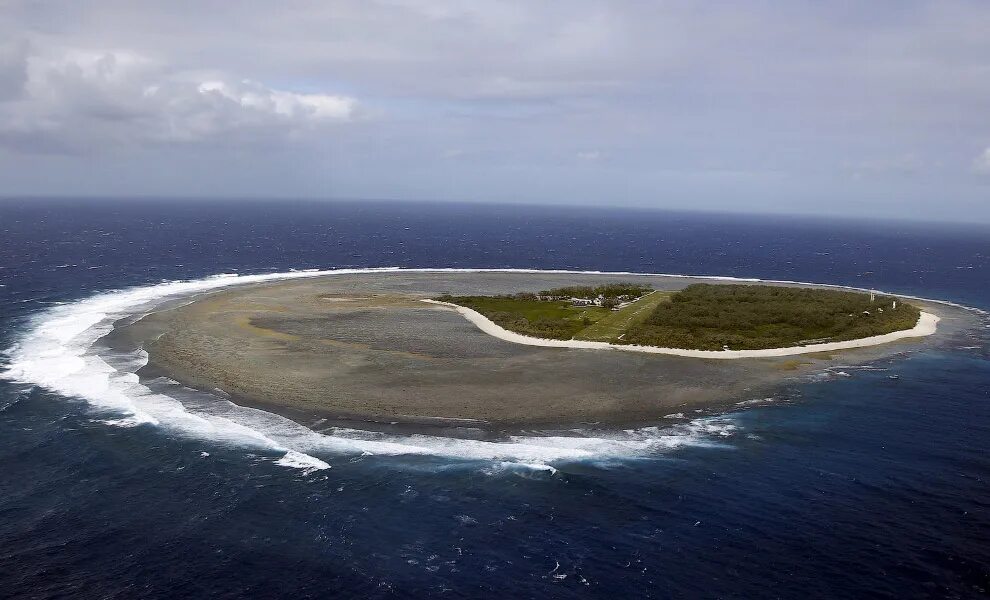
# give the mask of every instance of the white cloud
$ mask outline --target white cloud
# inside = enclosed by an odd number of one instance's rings
[[[24,73],[20,85],[0,95],[0,144],[23,149],[72,151],[116,144],[143,143],[244,142],[256,138],[267,142],[317,129],[328,124],[351,121],[359,108],[356,99],[341,95],[296,92],[272,88],[256,81],[235,79],[223,73],[208,73],[180,70],[130,50],[94,50],[68,49],[41,54],[7,52],[0,55],[20,60],[19,66],[8,58],[0,61],[0,82],[16,80],[18,69]]]
[[[990,147],[988,147],[973,160],[973,167],[976,172],[984,174],[990,174]]]
[[[236,84],[230,84],[223,81],[212,80],[200,83],[196,91],[202,95],[216,95],[232,102],[247,110],[253,110],[286,118],[297,118],[315,120],[349,120],[353,115],[357,103],[353,98],[321,94],[303,94],[271,89],[251,80],[244,80]]]

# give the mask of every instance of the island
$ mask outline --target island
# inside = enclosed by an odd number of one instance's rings
[[[314,428],[424,428],[434,433],[457,429],[457,435],[504,435],[511,431],[576,427],[623,427],[660,423],[733,409],[736,405],[780,396],[792,381],[824,377],[864,364],[885,364],[923,345],[950,343],[952,334],[972,325],[973,318],[965,310],[944,304],[821,286],[714,281],[706,278],[595,273],[430,270],[332,274],[233,287],[179,300],[133,322],[120,323],[102,342],[113,348],[146,350],[149,363],[137,374],[153,389],[157,382],[178,382],[235,403],[277,413]]]

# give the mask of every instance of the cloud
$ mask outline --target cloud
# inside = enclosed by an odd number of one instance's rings
[[[149,143],[245,143],[253,140],[271,142],[289,138],[333,124],[354,120],[359,109],[357,100],[349,96],[318,93],[300,93],[273,88],[256,81],[234,78],[224,73],[182,70],[133,51],[68,49],[55,52],[29,54],[24,43],[0,54],[0,144],[21,150],[72,152],[119,145]]]
[[[0,102],[19,96],[22,92],[27,81],[27,67],[28,43],[23,40],[0,44]]]
[[[932,165],[926,165],[918,155],[913,153],[906,153],[889,157],[864,159],[857,162],[846,162],[841,166],[851,174],[854,179],[895,177],[896,176],[912,176],[920,174],[927,168],[931,168]]]
[[[973,168],[977,173],[986,174],[990,174],[990,147],[988,147],[973,160]]]
[[[774,204],[806,210],[875,206],[875,199],[939,193],[961,206],[985,198],[986,189],[973,183],[974,149],[986,147],[986,107],[990,97],[990,2],[960,0],[838,4],[827,2],[772,3],[741,0],[702,10],[694,1],[578,0],[562,4],[521,0],[283,0],[274,11],[270,2],[203,0],[195,11],[173,0],[0,0],[0,176],[7,192],[74,193],[83,178],[92,192],[120,190],[121,173],[202,169],[200,176],[145,189],[146,176],[129,188],[166,195],[181,185],[223,194],[264,189],[287,195],[526,198],[531,201],[586,198],[593,203],[619,186],[630,203],[735,209]],[[741,184],[723,191],[726,174],[733,174]],[[99,151],[117,148],[111,159]]]
[[[353,115],[356,103],[353,98],[320,94],[302,94],[270,89],[257,82],[245,80],[232,85],[223,81],[212,80],[200,83],[197,87],[197,93],[206,96],[211,95],[231,102],[244,109],[289,119],[299,119],[317,121],[349,120]],[[157,93],[155,89],[152,94]]]

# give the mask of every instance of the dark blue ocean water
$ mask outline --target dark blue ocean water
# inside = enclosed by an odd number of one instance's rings
[[[557,472],[508,468],[436,457],[319,456],[333,468],[311,471],[282,467],[274,454],[151,425],[118,427],[105,411],[36,387],[0,380],[0,598],[357,597],[505,597],[906,598],[981,597],[990,588],[990,365],[984,338],[975,336],[972,348],[931,350],[872,369],[792,386],[775,403],[734,413],[732,435],[646,459],[556,463]],[[507,267],[640,271],[786,279],[873,287],[990,308],[990,228],[588,209],[369,203],[34,200],[0,202],[0,348],[12,347],[46,310],[108,290],[228,272],[251,273],[334,267]]]

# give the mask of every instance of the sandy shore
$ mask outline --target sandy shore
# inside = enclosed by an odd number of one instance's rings
[[[484,318],[470,322],[449,307],[423,302],[439,295],[501,294],[569,285],[629,281],[629,274],[409,271],[327,275],[231,288],[150,315],[115,331],[111,340],[122,348],[141,347],[149,353],[149,364],[140,374],[146,378],[164,375],[189,386],[229,396],[239,403],[281,413],[305,425],[339,421],[513,428],[598,423],[620,426],[660,422],[670,414],[718,410],[775,394],[783,386],[834,367],[884,360],[945,338],[967,318],[964,311],[938,305],[922,306],[931,317],[918,325],[932,328],[939,317],[938,333],[922,338],[903,338],[879,345],[824,352],[827,348],[802,348],[799,355],[759,355],[746,360],[701,360],[684,356],[685,351],[658,353],[651,351],[602,352],[595,342],[519,341]],[[635,276],[659,290],[677,290],[700,280],[691,277]]]
[[[457,312],[484,332],[499,339],[518,344],[543,347],[612,350],[708,359],[736,359],[782,357],[869,347],[905,339],[929,336],[936,332],[939,316],[921,311],[917,324],[911,329],[870,337],[837,342],[813,344],[803,346],[750,350],[727,350],[717,351],[620,344],[578,340],[563,340],[539,338],[524,335],[503,328],[475,310],[455,304],[425,298],[422,302],[445,306]]]

